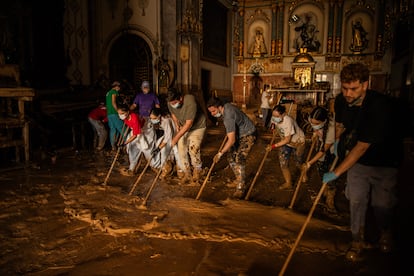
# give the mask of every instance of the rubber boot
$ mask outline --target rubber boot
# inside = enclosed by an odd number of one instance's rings
[[[381,234],[379,242],[379,247],[381,252],[386,253],[391,252],[393,247],[392,235],[390,231],[382,231]]]
[[[288,189],[292,189],[291,174],[289,169],[287,168],[283,168],[285,169],[281,169],[282,171],[283,176],[285,180],[285,183],[280,186],[279,189],[283,189],[281,190]]]
[[[236,190],[233,195],[233,198],[240,199],[244,196],[245,190],[245,184],[243,183],[239,183],[236,188]]]
[[[199,181],[202,181],[204,176],[204,170],[201,168],[197,169],[196,167],[193,171],[193,175],[192,179],[193,183],[199,183]]]
[[[346,253],[346,259],[352,262],[358,262],[362,260],[362,254],[364,249],[369,248],[368,244],[365,243],[365,230],[363,227],[356,236],[353,236],[353,240],[350,247]]]
[[[160,173],[160,178],[163,179],[172,174],[173,168],[172,162],[169,160],[168,159],[164,165],[163,164],[161,175]]]

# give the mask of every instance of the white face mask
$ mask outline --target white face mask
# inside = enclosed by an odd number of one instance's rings
[[[120,114],[119,117],[121,120],[125,120],[127,117],[127,115],[125,114]]]
[[[150,119],[152,124],[156,124],[160,123],[160,119]]]
[[[273,123],[280,123],[282,120],[282,118],[273,116],[272,115],[271,120]]]
[[[181,103],[179,102],[178,102],[174,104],[170,104],[172,108],[175,108],[176,109],[181,107]]]
[[[222,116],[222,114],[218,111],[215,115],[212,115],[217,118],[218,118]]]
[[[325,122],[324,122],[320,124],[314,124],[310,123],[314,131],[315,130],[319,130],[323,128],[325,124]]]

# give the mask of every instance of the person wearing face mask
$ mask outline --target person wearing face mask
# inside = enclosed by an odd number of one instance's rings
[[[130,110],[134,110],[137,109],[138,113],[141,118],[148,118],[151,110],[155,107],[160,108],[160,103],[158,97],[154,93],[150,91],[150,85],[148,81],[143,81],[141,85],[141,89],[142,91],[138,93],[135,97],[133,102],[130,107]]]
[[[245,177],[246,179],[246,161],[248,155],[256,141],[256,129],[255,125],[249,117],[234,105],[230,103],[224,103],[220,98],[213,97],[208,100],[207,107],[212,116],[219,118],[219,117],[223,117],[223,123],[226,129],[227,139],[221,150],[216,154],[213,160],[216,164],[219,161],[223,154],[228,153],[227,158],[229,164],[234,173],[235,177],[234,186],[236,186],[236,190],[232,197],[238,198],[242,198],[246,190]]]
[[[398,170],[403,157],[403,143],[401,119],[392,99],[384,94],[368,89],[370,73],[368,67],[361,63],[351,63],[342,68],[340,75],[341,85],[341,93],[335,101],[335,115],[337,130],[336,134],[345,145],[347,153],[333,171],[325,173],[323,177],[323,183],[330,183],[346,172],[346,180],[345,194],[349,201],[350,219],[350,226],[352,237],[351,245],[346,254],[347,260],[358,261],[363,258],[363,249],[366,248],[365,229],[368,207],[371,206],[374,215],[376,228],[379,233],[378,246],[382,252],[388,252],[392,250],[392,227],[393,215],[397,202],[396,188],[398,176]],[[344,133],[354,133],[351,140]],[[340,149],[338,144],[338,155]]]
[[[126,147],[126,150],[128,154],[129,166],[127,170],[121,171],[122,174],[129,176],[135,175],[136,171],[136,167],[140,156],[143,153],[146,159],[149,160],[151,156],[150,157],[151,150],[150,146],[155,139],[155,134],[152,128],[148,125],[144,119],[140,119],[136,113],[130,112],[128,106],[123,105],[118,108],[118,113],[119,117],[125,124],[130,130],[129,134],[127,136],[125,142],[121,145]]]
[[[317,105],[311,112],[308,119],[313,129],[313,139],[317,139],[316,153],[310,158],[310,160],[303,165],[304,174],[302,180],[303,182],[307,182],[306,172],[312,165],[316,164],[320,176],[329,171],[331,164],[334,159],[335,125],[335,121],[333,116],[329,114],[328,110]],[[332,212],[336,212],[334,201],[336,190],[336,184],[333,182],[328,184],[324,192],[325,200],[328,211]]]
[[[183,175],[178,175],[182,183],[192,182],[197,184],[199,180],[201,180],[205,173],[205,171],[202,167],[201,152],[201,146],[206,130],[206,117],[200,106],[197,103],[194,95],[188,94],[183,95],[183,94],[174,88],[170,88],[167,95],[168,108],[176,127],[177,131],[171,141],[171,145],[173,148],[177,144],[179,156],[182,166]]]
[[[289,161],[292,154],[293,153],[295,157],[295,162],[298,167],[302,165],[305,145],[305,136],[303,130],[298,125],[295,119],[294,119],[287,114],[285,106],[279,104],[274,107],[272,113],[271,122],[273,123],[281,138],[279,142],[267,146],[265,150],[270,151],[279,147],[279,160],[281,169],[285,182],[278,189],[292,189],[292,180],[291,173],[289,169]]]
[[[160,108],[153,108],[150,113],[149,119],[151,124],[152,124],[156,134],[156,138],[154,146],[151,152],[152,159],[151,160],[151,166],[158,169],[161,168],[163,170],[160,176],[162,178],[172,175],[174,166],[175,164],[177,169],[177,174],[182,174],[181,168],[183,167],[179,159],[177,146],[171,147],[171,141],[176,132],[175,126],[173,121],[171,117],[167,115],[163,115]]]

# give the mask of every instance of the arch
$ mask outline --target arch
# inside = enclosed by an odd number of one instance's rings
[[[156,91],[154,77],[155,73],[154,70],[158,55],[155,38],[151,35],[149,31],[139,26],[130,26],[127,28],[123,28],[116,30],[110,34],[104,44],[101,59],[100,71],[111,80],[123,80],[135,91],[140,87],[143,80],[148,80],[151,84],[154,91]]]

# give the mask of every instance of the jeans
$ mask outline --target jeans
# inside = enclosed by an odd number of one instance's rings
[[[94,130],[97,136],[98,140],[97,146],[94,142],[93,146],[95,147],[95,145],[98,149],[102,149],[105,145],[105,144],[107,137],[107,131],[104,124],[101,121],[92,119],[93,118],[88,118],[88,119]]]
[[[398,170],[396,168],[382,167],[375,167],[363,165],[357,163],[347,171],[347,185],[345,190],[345,194],[349,201],[350,207],[350,215],[351,231],[354,239],[357,239],[361,230],[365,227],[366,215],[369,202],[370,202],[374,212],[376,223],[381,230],[389,230],[391,222],[393,209],[396,204],[396,194],[397,174]]]
[[[110,132],[109,135],[110,141],[112,148],[115,148],[118,142],[119,137],[122,132],[125,133],[127,132],[124,126],[124,125],[123,121],[119,118],[118,114],[110,114],[107,116],[108,120],[108,124]]]

